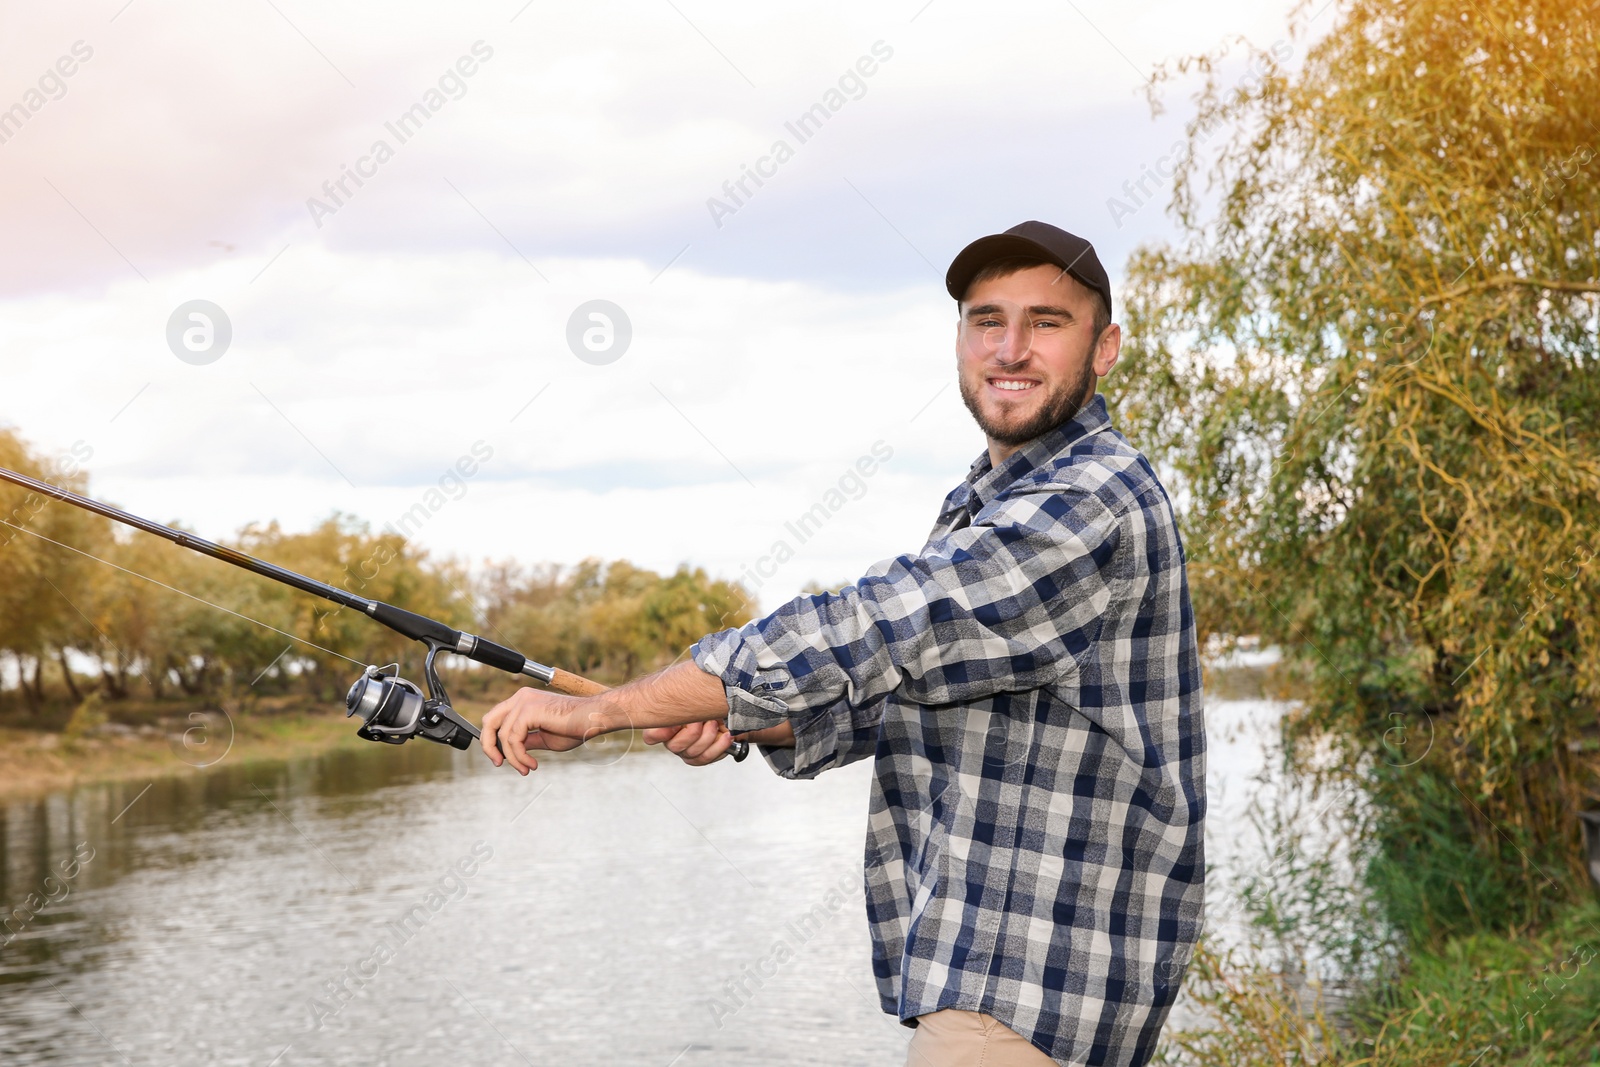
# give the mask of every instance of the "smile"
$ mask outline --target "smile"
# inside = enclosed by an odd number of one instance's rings
[[[1004,378],[990,378],[987,383],[998,389],[1015,392],[1025,391],[1034,388],[1041,383],[1033,380]]]

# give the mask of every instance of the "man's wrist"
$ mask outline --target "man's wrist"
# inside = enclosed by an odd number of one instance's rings
[[[637,725],[627,711],[626,701],[618,698],[618,690],[613,691],[588,698],[591,703],[590,720],[597,734],[611,733],[632,728]]]

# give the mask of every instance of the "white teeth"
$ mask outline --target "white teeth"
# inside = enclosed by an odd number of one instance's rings
[[[998,388],[1010,391],[1019,391],[1033,387],[1036,383],[1023,381],[1009,380],[992,380],[991,383]]]

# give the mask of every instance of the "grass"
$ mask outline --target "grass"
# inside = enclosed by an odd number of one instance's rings
[[[1279,1067],[1284,1064],[1320,1064],[1342,1067],[1593,1067],[1600,1064],[1600,903],[1588,901],[1567,906],[1540,932],[1477,933],[1448,939],[1435,949],[1410,953],[1399,972],[1373,984],[1335,1016],[1315,991],[1286,976],[1270,973],[1248,960],[1204,946],[1195,959],[1185,991],[1207,1022],[1201,1028],[1168,1036],[1163,1062],[1201,1067]]]
[[[1475,1057],[1482,1067],[1503,1064],[1549,1067],[1600,1064],[1600,905],[1589,902],[1562,910],[1542,933],[1477,933],[1450,939],[1438,951],[1415,954],[1401,978],[1356,1006],[1351,1018],[1361,1035],[1356,1044],[1366,1050],[1372,1064],[1445,1064]]]

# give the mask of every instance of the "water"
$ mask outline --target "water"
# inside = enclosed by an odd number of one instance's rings
[[[695,771],[653,751],[630,754],[607,766],[552,760],[527,781],[481,757],[414,742],[292,762],[245,765],[147,783],[81,788],[4,808],[0,903],[26,906],[29,894],[53,898],[0,953],[0,1064],[40,1064],[593,1064],[900,1063],[909,1032],[880,1011],[873,993],[859,876],[867,791],[866,767],[850,768],[810,783],[784,783],[756,760]],[[758,965],[780,935],[797,951],[774,975],[734,996],[724,984]],[[343,978],[343,1001],[326,987]]]
[[[860,764],[802,784],[779,780],[758,759],[693,770],[651,749],[587,762],[553,758],[527,780],[471,754],[415,742],[399,749],[376,745],[308,760],[234,765],[159,780],[87,787],[5,805],[0,829],[0,905],[11,908],[13,940],[0,950],[0,1065],[315,1065],[508,1064],[618,1065],[901,1064],[910,1032],[878,1010],[859,883],[869,768]],[[1212,707],[1211,855],[1229,854],[1247,828],[1232,817],[1261,769],[1259,735],[1277,718],[1277,706],[1245,701]],[[781,937],[795,953],[758,986],[749,978]]]

